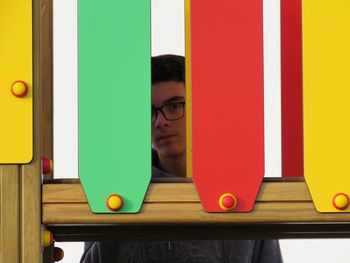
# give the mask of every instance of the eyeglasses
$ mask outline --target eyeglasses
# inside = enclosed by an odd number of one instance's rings
[[[185,102],[175,102],[173,103],[169,103],[157,108],[152,107],[152,123],[153,125],[156,121],[158,116],[159,111],[162,114],[165,119],[169,121],[173,121],[181,119],[184,117],[184,108]]]

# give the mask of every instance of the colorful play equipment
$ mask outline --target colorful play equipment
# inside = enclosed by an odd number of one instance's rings
[[[92,210],[96,213],[105,213],[110,211],[110,207],[106,206],[105,200],[110,194],[114,193],[123,197],[123,207],[117,210],[121,212],[135,213],[139,211],[151,179],[151,123],[148,119],[151,115],[150,64],[151,37],[150,26],[150,0],[137,4],[132,1],[117,1],[108,3],[109,9],[102,5],[96,6],[96,1],[78,1],[78,74],[79,90],[78,94],[79,108],[79,176]],[[99,21],[96,25],[91,24],[91,14]],[[123,128],[120,123],[128,123],[128,129]],[[130,20],[127,26],[114,26],[123,24]],[[96,166],[95,162],[105,164]],[[117,178],[115,174],[124,175]],[[98,49],[100,52],[91,52]],[[136,166],[134,160],[138,160]]]
[[[234,210],[238,212],[247,212],[252,210],[264,173],[264,100],[263,77],[263,9],[262,0],[250,1],[249,5],[243,2],[231,1],[223,2],[219,5],[213,5],[209,2],[191,0],[191,47],[192,135],[192,147],[187,154],[192,154],[193,179],[205,211],[212,212],[228,211],[218,203],[220,196],[227,192],[232,193],[237,200]],[[207,20],[214,13],[220,14]],[[243,23],[246,30],[241,29]]]
[[[349,212],[348,206],[350,178],[349,179],[350,167],[348,163],[348,150],[350,146],[350,139],[348,135],[350,131],[350,124],[347,119],[350,113],[350,108],[347,101],[350,97],[350,76],[347,72],[350,68],[350,52],[348,48],[350,44],[349,27],[350,22],[349,18],[350,2],[336,1],[331,4],[324,1],[314,6],[310,1],[303,1],[303,84],[304,132],[305,178],[317,210],[321,212]]]
[[[78,1],[79,72],[79,179],[53,180],[52,93],[52,0],[16,0],[2,2],[0,10],[1,31],[3,36],[0,46],[0,106],[2,121],[0,132],[0,252],[0,262],[52,262],[62,259],[64,251],[54,247],[54,241],[79,241],[110,238],[121,239],[181,239],[337,237],[349,237],[350,223],[348,150],[350,146],[349,106],[350,38],[350,3],[343,1],[306,0],[302,2],[282,0],[282,101],[287,103],[282,108],[283,178],[264,179],[264,116],[262,0],[243,2],[186,0],[186,66],[188,169],[189,178],[179,179],[172,183],[166,181],[151,182],[150,113],[150,1],[136,2],[131,1],[101,2],[97,5],[93,0]]]
[[[1,27],[0,61],[0,106],[1,118],[0,141],[0,164],[21,164],[28,163],[32,160],[33,154],[33,99],[32,86],[33,82],[32,53],[33,38],[32,29],[32,6],[31,1],[18,1],[18,5],[8,1],[1,3],[1,15],[0,19]]]

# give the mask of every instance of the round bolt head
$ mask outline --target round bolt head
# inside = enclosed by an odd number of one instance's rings
[[[237,198],[232,194],[230,193],[226,193],[222,195],[221,196],[219,200],[219,206],[225,211],[232,211],[237,205]]]
[[[47,174],[53,171],[53,161],[51,159],[44,157],[41,158],[42,164],[42,170],[43,174]]]
[[[28,90],[28,85],[24,81],[18,80],[14,82],[13,83],[11,86],[11,91],[13,95],[19,98],[21,98],[25,96],[27,94]]]
[[[53,235],[49,230],[43,230],[43,238],[42,236],[43,240],[42,238],[43,242],[43,246],[46,247],[47,247],[51,246],[54,240]]]
[[[349,196],[344,193],[337,193],[333,198],[333,205],[336,209],[341,210],[345,210],[349,205]]]
[[[107,198],[106,203],[108,208],[112,211],[116,211],[120,210],[123,206],[123,200],[121,196],[116,194],[112,194]]]

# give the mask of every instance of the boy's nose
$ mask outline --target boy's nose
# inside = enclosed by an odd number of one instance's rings
[[[168,122],[162,113],[163,112],[158,112],[157,117],[154,124],[157,127],[164,126],[167,122],[168,124]]]

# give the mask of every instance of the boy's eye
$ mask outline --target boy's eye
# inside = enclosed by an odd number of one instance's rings
[[[177,111],[181,106],[182,105],[177,103],[175,104],[171,104],[167,106],[170,111]]]

